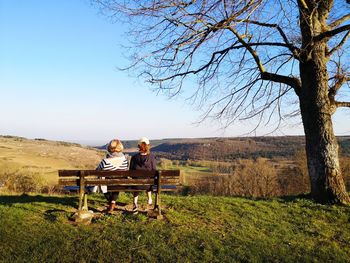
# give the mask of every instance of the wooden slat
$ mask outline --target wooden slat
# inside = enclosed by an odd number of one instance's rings
[[[179,177],[180,175],[180,170],[160,170],[162,175],[162,177],[169,177],[167,176],[171,177],[169,176]]]
[[[116,176],[112,175],[110,176],[106,176],[104,177],[100,176],[97,178],[113,179],[118,179],[116,178],[123,179],[150,179],[154,180],[155,176],[144,175],[140,175],[134,176],[136,175],[122,176],[118,175]]]
[[[85,179],[89,181],[94,180],[147,180],[154,181],[155,179],[155,177],[145,176],[123,176],[117,175],[119,176],[108,176],[104,177],[92,176],[88,176],[84,177]],[[59,180],[61,180],[63,182],[66,180],[79,180],[80,177],[76,176],[77,177],[68,176],[70,177],[60,177]]]
[[[166,184],[175,184],[179,183],[179,180],[175,179],[165,179],[161,178],[161,183],[160,181],[161,185]]]
[[[58,173],[59,177],[66,177],[75,176],[79,176],[79,171],[81,170],[59,170]]]
[[[85,180],[86,186],[113,185],[119,185],[117,184],[124,185],[153,185],[155,181],[151,180],[136,180],[138,181],[131,180],[133,181],[127,180],[105,180],[95,181]],[[62,186],[75,186],[79,185],[79,181],[78,179],[75,179],[71,180],[59,180],[58,184]],[[161,187],[165,184],[170,185],[181,185],[180,182],[174,181],[162,180],[161,183]]]
[[[108,187],[108,191],[115,191],[128,192],[141,191],[145,191],[150,189],[150,186],[142,185],[126,186],[128,185],[123,186],[119,186],[119,185],[117,186],[112,186],[112,187],[110,190]]]
[[[98,171],[98,173],[93,173],[93,174],[98,176],[99,177],[104,177],[108,176],[113,177],[117,176],[134,177],[154,178],[155,174],[156,176],[156,171],[151,171],[133,170],[130,170],[126,171]]]
[[[165,176],[163,177],[162,175],[162,179],[178,180],[180,179],[180,177],[170,176]]]
[[[89,179],[85,180],[86,185],[90,185],[88,186],[95,185],[119,185],[117,184],[124,185],[153,185],[154,183],[154,179]]]
[[[148,185],[136,185],[132,186],[128,185],[116,185],[114,186],[108,186],[108,191],[112,191],[129,192],[141,191],[145,191],[150,189],[150,186]],[[162,185],[160,189],[163,192],[178,191],[181,186],[181,185],[176,184],[178,185]],[[68,186],[77,186],[77,184],[72,182],[70,183],[63,184],[61,185]],[[156,188],[154,184],[153,186],[151,186],[153,192],[157,191],[156,190]],[[79,191],[79,187],[77,190]]]
[[[60,170],[58,171],[59,177],[64,177],[79,176],[79,173],[87,177],[92,175],[100,177],[112,176],[114,177],[123,176],[127,177],[128,176],[136,176],[134,177],[141,176],[146,176],[153,177],[156,175],[156,171],[133,170],[123,171],[107,171],[87,170]]]
[[[161,189],[161,192],[176,192],[179,190],[176,188],[172,189]]]
[[[125,184],[147,184],[151,185],[155,183],[153,179],[86,179],[85,181],[87,185],[106,185]],[[59,179],[59,185],[63,185],[67,184],[71,185],[73,184],[78,185],[79,181],[79,179]],[[161,184],[180,184],[179,180],[171,179],[161,179]]]
[[[59,181],[59,185],[66,186],[79,186],[79,179],[72,179],[64,180],[60,179]]]

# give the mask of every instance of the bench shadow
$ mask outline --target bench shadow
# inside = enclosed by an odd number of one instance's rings
[[[116,208],[113,210],[120,213],[124,215],[131,215],[136,214],[129,208],[131,208],[129,203],[119,202],[117,200],[116,204]],[[147,215],[147,211],[139,210],[138,210],[137,214],[143,214]]]
[[[0,195],[0,204],[5,205],[22,204],[38,202],[56,204],[60,204],[68,206],[77,207],[78,201],[76,196],[53,196],[31,195],[24,194],[20,195]]]

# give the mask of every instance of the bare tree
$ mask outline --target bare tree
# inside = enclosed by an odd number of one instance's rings
[[[349,75],[348,38],[350,34],[350,15],[349,4],[344,0],[214,0],[207,1],[181,0],[96,0],[100,5],[114,19],[124,19],[131,26],[128,35],[132,41],[132,69],[172,97],[185,89],[193,90],[192,99],[208,106],[204,116],[225,119],[228,126],[235,121],[256,118],[257,124],[269,122],[275,116],[281,121],[288,116],[300,113],[305,133],[308,168],[311,185],[311,193],[314,199],[323,203],[350,203],[350,199],[345,189],[338,158],[338,145],[333,131],[332,116],[338,107],[350,107],[350,102],[339,101],[339,91],[348,87]],[[191,85],[194,80],[197,84],[194,89]]]

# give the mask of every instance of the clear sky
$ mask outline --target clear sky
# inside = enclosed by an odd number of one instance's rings
[[[122,50],[124,28],[122,24],[112,24],[93,7],[88,0],[0,0],[0,135],[12,135],[35,138],[84,142],[103,142],[116,137],[122,139],[137,139],[143,135],[152,139],[194,137],[243,136],[252,128],[253,122],[238,124],[224,130],[219,123],[207,121],[198,125],[194,123],[199,119],[200,113],[192,106],[186,103],[183,97],[170,100],[151,91],[150,87],[131,77],[125,72],[118,71],[117,67],[125,66],[128,62],[124,59]],[[349,110],[340,110],[334,118],[336,134],[341,135],[350,134]],[[273,135],[288,135],[303,134],[301,125],[286,126]],[[269,132],[268,128],[261,128],[256,135],[263,135]]]

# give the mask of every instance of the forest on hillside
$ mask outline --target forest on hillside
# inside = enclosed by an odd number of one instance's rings
[[[260,157],[267,158],[292,158],[296,152],[304,150],[305,141],[303,136],[283,136],[281,137],[254,137],[232,138],[216,138],[194,139],[186,139],[157,141],[158,144],[153,147],[152,151],[156,153],[159,157],[175,160],[203,160],[226,161],[232,161],[232,159],[255,159]],[[338,137],[340,147],[341,156],[347,157],[350,156],[350,136]]]

